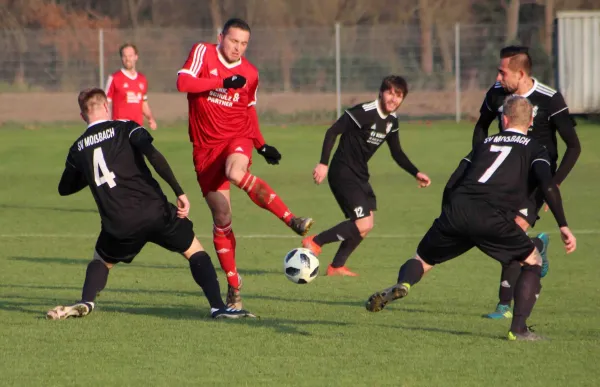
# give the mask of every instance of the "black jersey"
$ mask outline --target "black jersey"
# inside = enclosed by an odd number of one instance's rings
[[[539,162],[550,164],[548,152],[537,140],[513,129],[509,129],[489,137],[475,147],[469,156],[464,159],[471,163],[462,180],[453,191],[451,198],[461,198],[478,199],[486,201],[496,208],[514,211],[518,210],[529,194],[530,173],[534,163]]]
[[[331,167],[334,168],[336,164],[342,164],[351,169],[359,178],[369,179],[368,167],[367,163],[381,145],[388,137],[392,133],[396,133],[399,129],[398,120],[394,112],[386,116],[379,108],[379,100],[370,102],[357,105],[345,111],[344,115],[339,120],[345,121],[344,126],[348,128],[342,133],[338,147],[331,161]]]
[[[101,121],[91,125],[75,142],[70,149],[67,157],[66,168],[80,174],[90,188],[98,207],[102,222],[103,229],[116,236],[125,236],[133,234],[149,221],[166,212],[168,202],[157,181],[153,178],[140,149],[154,140],[145,128],[133,121]]]
[[[529,131],[528,136],[535,139],[548,149],[552,164],[553,170],[555,170],[558,157],[557,144],[557,131],[564,122],[568,122],[568,126],[573,126],[574,122],[569,113],[568,107],[561,93],[541,83],[534,79],[534,84],[531,90],[523,96],[527,98],[533,106],[533,124]],[[502,122],[500,117],[502,113],[502,108],[505,98],[513,94],[505,91],[499,82],[498,82],[489,89],[480,110],[481,115],[492,112],[497,115],[499,123],[499,130],[502,131]]]

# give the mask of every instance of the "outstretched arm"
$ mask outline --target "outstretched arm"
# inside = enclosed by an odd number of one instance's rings
[[[341,134],[349,130],[356,125],[355,121],[351,118],[348,112],[345,112],[326,132],[323,142],[321,155],[320,160],[320,164],[328,165],[331,153],[336,141],[336,138]]]
[[[398,131],[395,131],[390,133],[386,139],[386,141],[390,150],[392,157],[397,164],[399,166],[410,174],[416,177],[419,172],[418,168],[412,164],[412,163],[404,152],[401,147],[400,142]]]
[[[178,197],[184,194],[183,190],[179,184],[172,170],[165,157],[150,143],[140,148],[141,152],[145,155],[148,160],[158,174],[171,188],[177,197]]]
[[[570,116],[568,108],[561,93],[556,93],[551,100],[551,111],[549,119],[551,125],[555,128],[566,145],[566,149],[554,178],[555,184],[561,184],[566,178],[574,166],[581,152],[581,147],[579,139],[575,130],[574,120]]]
[[[545,200],[553,214],[557,222],[559,227],[566,227],[567,223],[563,207],[560,191],[556,183],[554,182],[549,163],[545,160],[535,160],[532,166],[532,170],[538,184],[538,186],[542,191]]]
[[[313,171],[313,179],[316,184],[321,184],[327,175],[328,171],[328,165],[331,152],[338,136],[346,131],[350,130],[353,126],[358,124],[350,117],[350,112],[345,112],[326,132],[323,142],[321,155],[319,163],[316,166]]]

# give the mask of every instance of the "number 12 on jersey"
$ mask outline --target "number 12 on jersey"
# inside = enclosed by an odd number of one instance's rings
[[[512,147],[508,146],[503,146],[491,145],[490,152],[500,152],[500,153],[492,164],[479,179],[478,182],[483,183],[487,182],[504,161],[508,156],[512,149]]]
[[[115,174],[113,172],[109,171],[105,160],[103,152],[101,147],[99,147],[94,149],[93,158],[93,164],[95,183],[96,181],[97,186],[107,183],[111,189],[116,186],[115,178]]]

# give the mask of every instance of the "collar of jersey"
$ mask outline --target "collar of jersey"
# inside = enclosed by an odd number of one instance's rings
[[[127,71],[126,69],[122,68],[121,67],[121,72],[127,77],[132,80],[133,80],[137,79],[138,75],[138,73],[136,70],[135,76],[132,77]]]
[[[88,124],[88,128],[89,128],[93,126],[103,122],[107,122],[109,120],[98,120]]]
[[[532,77],[533,81],[533,85],[531,89],[524,94],[519,96],[527,98],[528,97],[535,91],[538,85],[538,80]],[[517,94],[516,94],[514,95],[519,95]]]
[[[376,108],[379,115],[382,119],[385,119],[389,116],[384,114],[380,107],[380,101],[378,98],[373,102],[376,104]],[[391,115],[396,118],[396,114],[392,112],[392,113],[388,114]]]
[[[517,129],[513,128],[507,128],[509,129],[505,129],[504,132],[512,132],[517,133],[522,135],[526,135]]]
[[[221,45],[217,45],[216,49],[218,58],[221,63],[227,68],[230,69],[235,67],[241,64],[242,62],[242,56],[238,61],[231,63],[227,62],[220,52],[219,48],[220,46]]]

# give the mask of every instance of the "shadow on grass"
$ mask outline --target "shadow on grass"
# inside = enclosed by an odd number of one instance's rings
[[[41,263],[46,264],[81,265],[87,265],[91,260],[87,258],[81,258],[45,257],[11,256],[7,258],[10,260],[37,264]],[[172,265],[168,264],[162,265],[156,265],[140,263],[139,262],[143,262],[143,258],[134,260],[131,264],[121,264],[117,266],[120,268],[129,268],[134,269],[138,268],[147,269],[182,269],[189,270],[187,262],[183,259],[179,259],[180,263],[179,265]],[[263,275],[282,274],[277,270],[256,270],[251,269],[247,270],[240,270],[240,274],[258,276]],[[167,255],[166,259],[179,257],[172,255],[171,256]]]
[[[63,207],[65,208],[57,207],[34,206],[30,206],[11,204],[0,204],[0,208],[5,209],[31,210],[52,211],[66,212],[77,213],[98,213],[97,209],[82,209]]]
[[[172,305],[168,307],[142,305],[135,303],[110,301],[100,304],[90,317],[92,318],[99,313],[108,312],[118,314],[125,314],[141,316],[150,316],[167,319],[188,320],[198,320],[213,321],[206,307],[198,307],[186,305]],[[345,322],[321,320],[308,320],[275,318],[265,317],[256,319],[246,318],[234,320],[225,320],[229,324],[242,325],[257,328],[268,328],[277,333],[311,336],[310,332],[302,328],[315,325],[327,325],[337,327],[355,325]],[[14,298],[15,300],[0,299],[0,311],[24,313],[30,315],[35,319],[45,319],[46,312],[57,304],[54,298],[34,298],[30,298],[16,295],[3,298]],[[220,323],[220,319],[214,323]]]
[[[332,300],[320,298],[292,298],[250,293],[243,293],[243,298],[253,300],[262,300],[275,301],[287,303],[301,303],[320,304],[330,306],[342,306],[355,307],[364,310],[364,307],[366,299],[346,300]],[[102,291],[102,294],[111,293],[126,293],[152,295],[165,295],[202,297],[202,293],[199,288],[198,291],[153,289],[112,288],[109,283],[107,288]],[[469,317],[478,316],[482,315],[466,313],[462,309],[452,310],[431,310],[422,308],[414,307],[414,305],[425,305],[424,301],[417,304],[407,302],[399,303],[395,304],[393,309],[386,309],[386,311],[394,311],[397,313],[421,313],[439,315],[457,315]],[[59,290],[72,290],[79,294],[81,287],[48,285],[0,284],[0,288],[21,288],[36,289]],[[82,285],[84,278],[82,275]],[[431,305],[433,309],[436,305]]]

